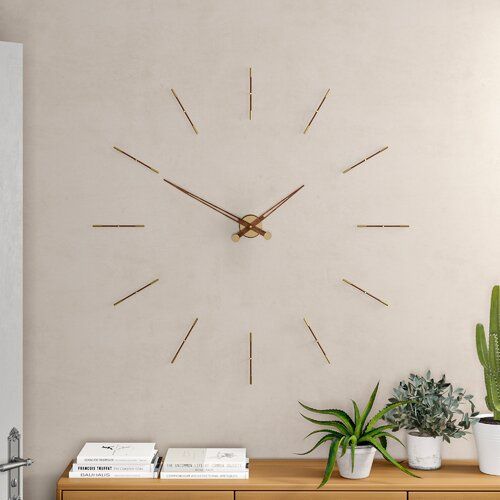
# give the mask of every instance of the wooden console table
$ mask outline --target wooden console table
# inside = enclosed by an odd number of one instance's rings
[[[477,465],[471,462],[457,461],[445,462],[439,471],[420,472],[421,480],[409,477],[385,462],[375,461],[370,478],[362,480],[341,479],[335,471],[331,480],[321,491],[316,489],[322,477],[325,461],[315,460],[250,460],[250,480],[188,480],[136,479],[68,479],[69,465],[57,483],[57,500],[500,500],[500,477],[485,475],[479,472]]]

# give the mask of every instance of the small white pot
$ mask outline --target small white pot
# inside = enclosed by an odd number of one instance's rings
[[[479,421],[473,424],[473,430],[477,451],[480,471],[486,474],[495,475],[500,475],[500,425],[483,423]],[[492,417],[490,413],[489,415],[479,415],[478,418]]]
[[[337,456],[337,462],[340,475],[345,478],[350,479],[362,479],[368,477],[370,474],[376,450],[373,446],[357,446],[355,449],[355,454],[354,469],[352,469],[351,452],[350,448],[347,449],[345,455],[341,456],[342,452],[340,450]]]
[[[442,437],[429,437],[421,436],[415,433],[409,432],[407,434],[407,450],[409,467],[413,469],[424,470],[435,470],[441,468],[441,451],[443,439]]]

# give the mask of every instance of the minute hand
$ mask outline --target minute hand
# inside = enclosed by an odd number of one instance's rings
[[[263,236],[267,233],[260,228],[254,226],[255,222],[250,223],[230,212],[208,201],[195,194],[190,192],[184,188],[166,179],[163,180],[180,191],[212,209],[239,224],[244,226],[247,231],[252,230]]]
[[[255,226],[264,220],[293,196],[305,186],[301,184],[301,186],[289,194],[281,200],[264,212],[258,217],[251,222],[254,227],[249,227],[247,226],[239,230],[236,234],[240,237],[245,235],[248,231],[252,230],[256,230]]]

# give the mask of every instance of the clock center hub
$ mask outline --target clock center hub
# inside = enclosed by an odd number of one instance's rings
[[[257,216],[252,214],[248,214],[241,218],[247,222],[252,223],[257,219]],[[244,234],[245,237],[249,238],[253,238],[259,235],[260,234],[252,229],[251,229]],[[245,225],[239,224],[239,226],[240,230],[245,229]],[[262,229],[262,224],[261,222],[256,225],[259,229]]]

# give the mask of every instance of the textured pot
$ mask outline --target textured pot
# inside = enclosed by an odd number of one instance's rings
[[[407,435],[407,450],[409,467],[413,469],[424,470],[435,470],[441,468],[441,451],[443,439],[442,437],[427,437],[418,435],[418,434],[409,432]]]
[[[340,475],[345,478],[350,479],[362,479],[368,477],[370,474],[376,450],[371,446],[359,446],[355,448],[355,457],[354,470],[352,469],[351,454],[351,448],[347,449],[345,454],[342,457],[340,451],[336,457]]]
[[[473,431],[478,455],[479,467],[480,471],[486,474],[495,475],[500,475],[500,425],[495,425],[484,423],[478,422],[473,424]],[[480,415],[483,418],[492,416],[490,415]]]

